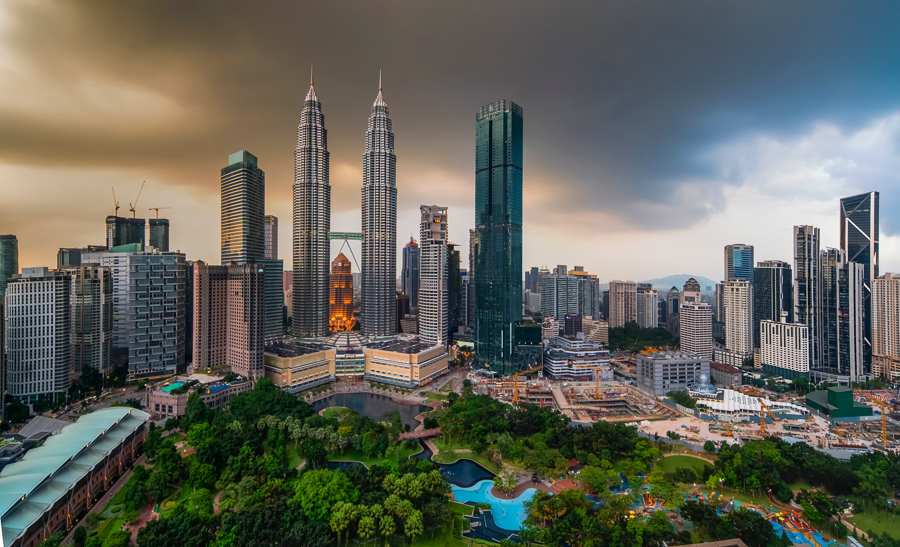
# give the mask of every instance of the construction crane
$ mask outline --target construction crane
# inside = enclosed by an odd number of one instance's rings
[[[111,186],[114,199],[115,209],[115,216],[119,215],[118,214],[118,210],[120,207],[120,205],[116,198],[115,194],[114,187],[112,187]]]
[[[164,209],[171,209],[171,207],[157,207],[155,208],[149,208],[149,210],[153,210],[156,211],[156,219],[159,219],[159,210]]]
[[[145,183],[145,181],[143,181],[137,197],[135,200],[134,204],[129,203],[129,209],[133,214],[133,218],[136,218],[136,209],[135,209],[141,193]]]
[[[887,447],[886,418],[888,411],[888,405],[882,401],[871,396],[867,394],[864,394],[869,400],[876,404],[880,406],[882,411],[881,414],[882,440],[882,446]]]
[[[589,366],[587,367],[595,371],[595,399],[598,400],[600,399],[600,371],[608,369],[594,366]]]
[[[775,422],[781,421],[774,415],[766,404],[765,404],[760,397],[758,400],[761,406],[760,411],[760,416],[761,426],[759,432],[761,437],[766,435],[765,415],[766,411],[772,417]]]
[[[519,375],[523,375],[538,371],[544,368],[542,364],[541,366],[535,367],[528,370],[514,373],[513,379],[514,389],[514,393],[513,400],[514,404],[518,404],[519,396],[518,387],[518,383],[517,379]]]

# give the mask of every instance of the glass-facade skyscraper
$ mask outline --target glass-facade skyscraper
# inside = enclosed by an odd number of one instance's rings
[[[169,252],[169,219],[149,219],[149,241],[150,245],[162,252]]]
[[[263,258],[264,253],[263,221],[265,206],[265,174],[258,166],[258,159],[245,149],[228,156],[228,165],[221,170],[221,264],[232,262],[245,264],[254,259]]]
[[[512,374],[516,368],[514,355],[515,341],[515,325],[520,322],[522,314],[522,279],[523,109],[512,101],[500,100],[480,108],[476,114],[476,187],[474,255],[475,261],[475,344],[477,365],[505,375]]]
[[[822,298],[820,252],[820,229],[810,225],[794,226],[793,234],[794,240],[794,290],[793,294],[794,322],[805,324],[809,327],[809,348],[810,354],[809,363],[811,370],[820,366],[822,326],[821,319]]]
[[[761,344],[760,335],[760,325],[762,320],[781,321],[782,313],[786,313],[786,323],[793,323],[793,285],[791,265],[786,262],[775,260],[759,262],[753,273],[754,285],[753,295],[754,301],[754,314],[753,318],[754,330],[754,348],[759,348]]]
[[[725,276],[724,281],[745,280],[753,282],[754,256],[754,249],[752,245],[739,244],[725,245]]]
[[[412,236],[409,241],[404,247],[402,253],[401,282],[401,289],[402,293],[409,296],[410,313],[416,314],[418,307],[418,299],[420,272],[420,249],[418,244]]]
[[[841,219],[840,224],[840,247],[846,254],[849,261],[864,265],[863,296],[863,330],[865,342],[863,349],[867,372],[871,362],[873,334],[872,329],[872,290],[875,278],[879,277],[879,192],[869,192],[841,199],[840,204]]]
[[[5,294],[7,284],[12,275],[19,273],[18,258],[18,241],[16,236],[11,234],[0,235],[0,297]],[[0,346],[0,352],[2,352],[2,346]]]

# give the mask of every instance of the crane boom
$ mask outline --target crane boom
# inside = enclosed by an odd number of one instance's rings
[[[880,406],[882,411],[881,414],[882,438],[882,446],[887,446],[886,422],[887,408],[887,404],[882,401],[871,396],[865,393],[865,395],[868,399],[874,403]]]
[[[514,389],[514,393],[513,400],[514,404],[518,404],[519,396],[518,387],[518,383],[517,379],[519,375],[523,375],[543,369],[543,365],[535,367],[528,370],[514,373],[513,377]]]
[[[776,423],[780,421],[771,411],[767,405],[763,402],[761,398],[758,398],[758,402],[759,402],[761,406],[760,411],[760,416],[761,426],[759,432],[760,436],[765,436],[767,432],[765,422],[765,414],[767,411]]]
[[[137,204],[143,188],[146,181],[143,181],[137,197],[135,200],[134,204],[129,204],[129,209],[133,214],[133,218],[136,218],[136,209],[135,209]]]
[[[115,194],[114,187],[110,187],[112,188],[113,198],[114,196],[115,211],[114,215],[117,216],[118,214],[118,210],[120,207],[120,205],[116,198]]]

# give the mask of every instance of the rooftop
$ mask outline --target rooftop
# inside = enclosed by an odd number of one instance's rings
[[[710,365],[711,368],[724,372],[732,374],[740,374],[741,372],[740,370],[734,367],[724,364],[716,362],[711,362]]]
[[[385,340],[387,341],[372,343],[367,345],[367,349],[375,349],[407,354],[417,354],[427,350],[432,349],[435,345],[425,342],[406,340]]]
[[[266,346],[265,353],[274,355],[283,358],[292,358],[327,350],[328,349],[325,345],[317,343],[292,341],[280,341]]]

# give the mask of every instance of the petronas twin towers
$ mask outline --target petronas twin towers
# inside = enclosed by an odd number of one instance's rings
[[[293,290],[292,294],[293,334],[300,338],[323,337],[329,334],[329,298],[331,189],[329,181],[329,156],[326,131],[321,106],[311,80],[300,118],[297,147],[295,151],[295,179],[293,187]],[[362,212],[362,309],[361,326],[363,334],[370,336],[390,336],[396,333],[395,281],[396,271],[396,157],[394,153],[394,140],[388,108],[383,99],[380,78],[378,93],[369,119],[363,161]]]

